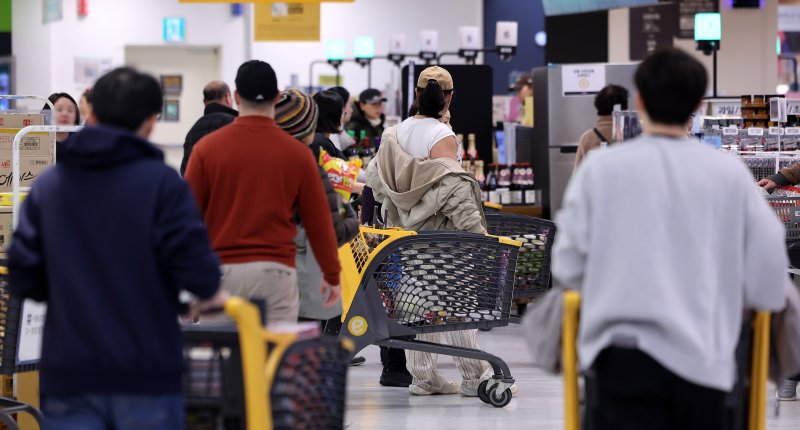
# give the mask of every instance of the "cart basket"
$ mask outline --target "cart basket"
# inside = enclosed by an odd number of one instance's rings
[[[514,289],[514,299],[530,299],[539,297],[549,290],[551,277],[551,257],[556,231],[556,225],[551,221],[523,215],[499,213],[487,213],[486,218],[489,234],[507,237],[522,243],[517,262]]]

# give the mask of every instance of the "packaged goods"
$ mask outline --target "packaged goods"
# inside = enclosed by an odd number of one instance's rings
[[[350,161],[346,161],[332,156],[324,150],[321,150],[319,162],[323,169],[328,175],[335,191],[339,193],[343,198],[343,202],[349,202],[352,192],[352,187],[356,180],[358,173],[361,168],[361,164],[360,160]]]

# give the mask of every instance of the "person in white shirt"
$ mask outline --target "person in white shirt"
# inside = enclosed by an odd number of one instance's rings
[[[590,152],[569,183],[563,206],[555,218],[559,230],[554,247],[552,272],[558,284],[582,293],[578,348],[581,368],[586,372],[587,425],[594,430],[659,429],[724,429],[726,393],[734,386],[736,366],[734,354],[745,309],[777,311],[784,307],[788,279],[783,227],[754,184],[748,170],[739,160],[687,137],[685,125],[705,94],[708,80],[705,67],[690,55],[678,49],[655,50],[635,71],[637,109],[644,119],[644,136],[608,149]]]

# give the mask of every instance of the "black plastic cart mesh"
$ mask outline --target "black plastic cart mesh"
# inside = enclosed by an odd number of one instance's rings
[[[780,156],[779,164],[779,168],[783,168],[795,164],[800,163],[800,156],[795,154],[791,154],[772,152],[759,152],[755,153],[739,153],[740,158],[748,168],[756,181],[763,179],[776,173],[776,157]]]
[[[295,342],[288,348],[283,357],[271,389],[271,399],[274,430],[314,429],[335,430],[343,429],[346,395],[346,375],[350,352],[341,347],[341,342],[336,338],[322,337]]]
[[[556,232],[556,226],[552,221],[521,215],[498,213],[487,213],[486,217],[488,234],[507,237],[521,243],[516,269],[514,289],[514,299],[534,299],[539,297],[549,290],[551,277],[551,255]]]
[[[339,339],[328,337],[316,337],[293,342],[281,357],[270,392],[274,430],[303,429],[337,430],[343,428],[344,418],[347,364],[351,353],[343,348]],[[246,417],[241,353],[238,333],[234,326],[215,327],[199,325],[184,327],[184,353],[186,368],[183,383],[183,391],[186,401],[187,419],[187,430],[246,430]]]
[[[489,361],[495,372],[495,377],[487,389],[499,387],[499,398],[488,401],[496,406],[505,406],[510,400],[510,391],[504,393],[513,381],[505,361],[486,352],[403,339],[416,334],[496,327],[509,325],[515,267],[517,263],[519,243],[509,239],[467,233],[449,232],[421,232],[415,235],[394,238],[369,260],[352,303],[347,312],[341,334],[352,338],[356,346],[354,353],[372,344],[458,356]]]

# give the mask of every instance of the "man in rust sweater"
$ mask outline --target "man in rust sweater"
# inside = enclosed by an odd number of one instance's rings
[[[326,306],[334,305],[341,294],[339,278],[340,268],[331,217],[316,162],[308,148],[278,127],[274,119],[276,103],[280,97],[275,73],[268,63],[252,60],[243,64],[237,72],[235,98],[241,114],[232,124],[206,136],[194,148],[185,176],[204,216],[213,247],[222,260],[222,287],[229,293],[248,298],[264,298],[267,303],[267,318],[269,322],[296,322],[299,310],[299,294],[294,266],[296,249],[293,240],[297,231],[292,217],[297,210],[304,222],[309,240],[324,275],[320,292],[324,297]]]

